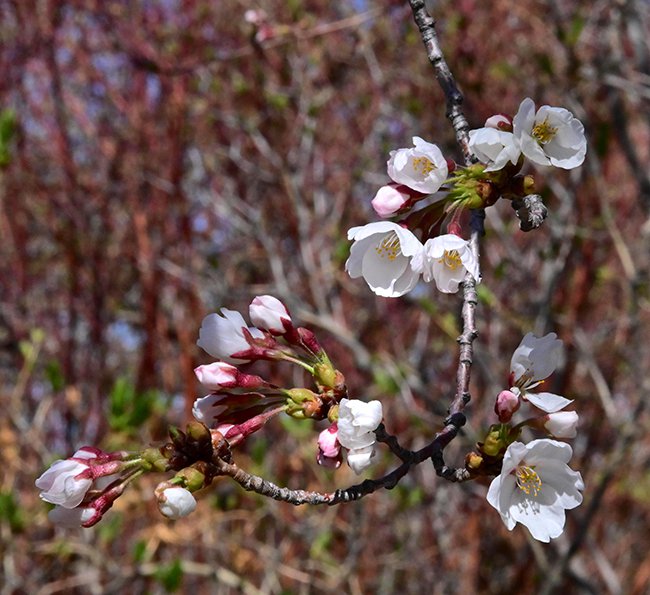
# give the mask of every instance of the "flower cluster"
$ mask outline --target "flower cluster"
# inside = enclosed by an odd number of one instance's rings
[[[373,292],[382,297],[398,297],[412,290],[421,278],[426,282],[434,281],[440,292],[454,293],[468,276],[480,282],[479,263],[467,240],[463,239],[462,215],[465,210],[491,206],[501,197],[512,201],[519,217],[525,216],[532,221],[522,220],[521,227],[525,232],[540,225],[546,213],[541,198],[534,194],[534,178],[519,174],[526,157],[537,165],[552,165],[566,169],[576,168],[585,160],[586,140],[582,124],[567,109],[543,106],[537,111],[533,100],[526,98],[513,118],[500,114],[488,118],[484,127],[469,132],[469,149],[480,163],[463,168],[444,157],[439,147],[418,137],[413,137],[413,147],[391,151],[386,171],[392,181],[378,190],[371,203],[380,218],[402,217],[399,221],[382,221],[351,228],[348,237],[353,243],[345,268],[352,278],[363,277]],[[435,193],[434,199],[420,209],[421,203]],[[446,226],[447,233],[439,233]]]
[[[530,392],[553,373],[561,357],[562,343],[553,332],[541,338],[528,333],[513,354],[510,367],[509,388],[500,392],[496,399],[495,410],[500,422],[491,427],[484,441],[478,445],[479,454],[475,453],[471,465],[476,468],[502,459],[500,474],[492,481],[487,494],[488,502],[498,510],[508,529],[512,530],[517,522],[525,524],[535,539],[546,542],[562,534],[565,522],[565,510],[577,507],[582,501],[583,482],[580,474],[567,466],[572,454],[571,446],[554,439],[575,438],[578,416],[574,411],[560,411],[572,402],[564,397],[546,392]],[[524,401],[542,412],[513,426],[509,423]],[[554,438],[539,438],[526,444],[518,441],[524,425],[542,431]]]
[[[488,118],[484,127],[469,132],[469,147],[481,163],[486,163],[485,172],[499,171],[509,164],[516,165],[522,155],[537,165],[544,166],[553,166],[567,170],[577,168],[583,163],[586,153],[586,141],[583,124],[565,109],[545,105],[536,110],[534,100],[527,98],[522,101],[514,118],[501,114]]]
[[[135,455],[123,452],[106,453],[94,447],[84,446],[75,452],[73,456],[64,460],[57,460],[36,480],[35,485],[41,490],[40,499],[55,505],[48,515],[53,523],[66,527],[89,527],[97,523],[123,492],[127,484],[139,474],[141,459]]]
[[[294,327],[288,308],[274,296],[256,296],[249,308],[249,317],[254,326],[249,327],[240,313],[222,309],[222,315],[212,314],[205,318],[201,327],[198,344],[211,355],[222,360],[196,368],[195,373],[202,385],[213,392],[195,401],[193,408],[194,417],[223,436],[230,446],[234,446],[264,425],[268,419],[280,413],[286,413],[295,418],[328,419],[332,424],[319,435],[317,461],[324,466],[338,468],[342,460],[341,447],[346,451],[349,465],[357,474],[368,467],[374,454],[375,431],[382,419],[382,408],[378,400],[369,403],[347,399],[343,375],[333,367],[327,355],[309,329]],[[244,373],[229,362],[242,363],[261,359],[284,361],[302,366],[314,376],[317,392],[304,388],[283,388],[272,384],[257,376]]]
[[[363,277],[373,292],[382,297],[398,297],[413,289],[421,277],[427,282],[434,280],[439,290],[446,293],[455,293],[468,271],[478,282],[479,278],[478,262],[469,247],[469,243],[461,238],[455,226],[450,226],[455,232],[428,238],[424,242],[415,235],[416,228],[406,220],[400,222],[380,221],[352,228],[348,232],[348,238],[354,242],[345,268],[352,278]],[[387,165],[388,176],[394,181],[379,189],[371,204],[378,215],[384,218],[408,212],[417,202],[438,191],[447,180],[449,172],[456,165],[447,162],[438,146],[425,141],[419,137],[413,137],[414,148],[403,148],[391,152]]]

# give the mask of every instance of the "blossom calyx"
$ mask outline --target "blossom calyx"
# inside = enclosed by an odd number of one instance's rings
[[[182,481],[182,485],[191,492],[197,491],[207,485],[206,475],[194,465],[185,468],[176,473],[175,479],[179,479]]]
[[[320,362],[314,365],[314,379],[320,386],[336,390],[342,390],[345,385],[345,377],[339,370],[335,369],[329,360],[325,362]]]
[[[143,469],[146,471],[150,470],[160,472],[164,472],[170,470],[169,459],[165,455],[160,448],[151,447],[144,450],[141,454],[143,461]]]
[[[324,417],[323,408],[323,402],[319,395],[308,389],[304,388],[295,388],[284,391],[288,398],[287,401],[288,408],[286,412],[294,417],[303,418],[321,419]]]

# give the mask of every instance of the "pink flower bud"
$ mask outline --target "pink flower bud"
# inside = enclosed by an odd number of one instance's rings
[[[506,423],[510,421],[513,415],[520,407],[520,399],[518,395],[511,391],[507,390],[502,390],[496,398],[495,407],[495,412],[498,416],[501,423]]]
[[[324,430],[319,434],[318,443],[318,448],[317,461],[319,465],[331,468],[338,468],[341,464],[341,447],[338,441],[338,428],[337,423],[333,423],[330,427]]]
[[[234,366],[224,362],[216,362],[212,364],[198,366],[194,371],[199,382],[207,388],[213,390],[217,390],[221,388],[229,388],[237,385],[237,379],[238,369]]]
[[[513,121],[511,117],[505,114],[499,113],[488,118],[485,123],[485,127],[489,128],[493,128],[501,131],[512,132],[513,128]]]
[[[578,414],[574,411],[559,411],[561,412],[550,413],[544,417],[544,428],[552,435],[557,438],[574,438],[577,434],[577,424],[579,419]]]
[[[398,184],[389,184],[380,188],[371,202],[372,207],[379,216],[383,218],[390,217],[399,211],[410,199],[410,195],[406,192],[400,190]]]
[[[292,326],[292,321],[286,306],[278,299],[273,296],[267,295],[262,295],[254,298],[249,307],[249,314],[252,322],[256,327],[267,330],[275,335],[284,335]]]
[[[319,448],[325,457],[332,458],[338,456],[340,449],[340,445],[338,442],[338,428],[337,423],[333,423],[330,427],[324,430],[319,434],[318,443]]]

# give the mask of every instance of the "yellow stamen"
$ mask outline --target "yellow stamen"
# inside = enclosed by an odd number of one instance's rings
[[[439,259],[438,262],[444,264],[448,268],[454,271],[463,266],[461,259],[457,251],[453,250],[449,251],[445,250],[442,258]]]
[[[435,164],[425,157],[415,157],[413,160],[413,169],[418,172],[424,176],[426,176],[432,171],[437,168]]]
[[[541,490],[542,482],[539,476],[535,471],[533,467],[523,465],[518,467],[515,473],[517,486],[527,495],[537,496]]]
[[[401,247],[399,239],[395,232],[392,232],[385,237],[380,243],[375,246],[376,253],[382,258],[386,257],[390,261],[394,261],[401,252]]]
[[[533,127],[532,132],[532,136],[537,139],[540,144],[546,144],[552,140],[555,136],[557,134],[558,128],[550,125],[547,117],[544,121],[537,124]]]

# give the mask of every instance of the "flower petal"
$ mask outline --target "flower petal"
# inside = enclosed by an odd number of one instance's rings
[[[522,394],[523,398],[536,407],[547,413],[553,413],[559,411],[569,405],[573,401],[562,396],[547,392],[534,393],[524,392]]]

